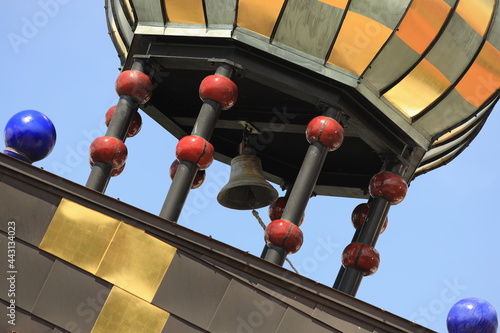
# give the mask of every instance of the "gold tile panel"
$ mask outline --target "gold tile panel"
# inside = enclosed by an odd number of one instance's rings
[[[438,98],[451,84],[442,73],[427,60],[423,59],[405,78],[383,95],[386,99],[404,113],[407,117],[411,118],[417,115]]]
[[[399,26],[396,35],[414,50],[420,54],[421,54],[426,50],[437,35],[444,23],[452,7],[442,0],[414,0],[403,20]]]
[[[319,0],[317,1],[325,3],[327,4],[338,8],[345,9],[347,5],[348,1],[349,0]]]
[[[456,87],[456,90],[471,104],[477,107],[479,107],[500,88],[500,68],[498,64],[500,60],[500,51],[495,48],[492,44],[486,41],[476,59],[467,72],[459,82]]]
[[[175,248],[146,233],[142,230],[63,198],[39,247],[43,250],[71,263],[148,301],[152,300],[176,252]]]
[[[460,0],[456,9],[456,11],[479,35],[484,36],[486,32],[492,15],[494,10],[495,0]]]
[[[39,247],[43,250],[69,262],[95,275],[100,262],[118,228],[120,221],[63,198],[43,238]]]
[[[167,15],[168,21],[173,23],[196,24],[206,25],[203,5],[203,0],[163,0]]]
[[[96,275],[148,301],[152,300],[176,252],[175,248],[146,233],[142,230],[126,224],[121,223],[97,271]]]
[[[346,15],[337,39],[334,44],[332,51],[328,60],[329,63],[359,75],[364,71],[382,47],[392,33],[392,30],[380,23],[367,17],[354,12],[349,11]]]
[[[95,323],[91,333],[108,333],[112,332],[129,333],[161,333],[169,317],[169,313],[129,293],[115,286],[111,291]]]
[[[271,37],[272,32],[284,3],[284,0],[240,0],[238,6],[237,25],[243,28],[250,30],[267,37]]]

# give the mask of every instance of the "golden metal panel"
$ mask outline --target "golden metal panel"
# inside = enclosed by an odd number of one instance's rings
[[[284,0],[240,0],[238,6],[237,25],[265,36],[270,37],[284,3]]]
[[[163,0],[167,14],[168,22],[176,23],[193,24],[198,24],[205,25],[205,18],[202,0]]]
[[[448,4],[441,0],[414,0],[399,27],[396,35],[417,52],[421,54],[426,50],[437,35],[444,23],[451,9],[451,8]]]
[[[457,85],[456,89],[468,102],[477,107],[480,107],[490,96],[494,94],[496,90],[500,88],[500,68],[499,64],[500,58],[500,51],[495,48],[492,44],[486,41],[477,57],[472,65]]]
[[[118,220],[63,198],[43,238],[39,247],[43,250],[48,252],[77,266],[95,275],[95,273],[120,223]]]
[[[327,4],[338,8],[345,9],[347,5],[348,1],[349,0],[319,0],[317,1],[325,3]]]
[[[429,62],[423,59],[405,78],[383,95],[385,98],[399,109],[407,116],[411,118],[417,115],[439,97],[451,84],[441,72]]]
[[[91,333],[108,333],[112,332],[129,333],[137,333],[141,332],[154,333],[161,333],[169,317],[169,313],[129,293],[115,286],[111,291],[99,315]]]
[[[142,230],[126,224],[121,223],[97,271],[96,275],[150,302],[153,298],[176,252],[175,248],[146,233]]]
[[[482,36],[486,33],[493,11],[495,3],[495,0],[460,0],[456,9],[456,11],[467,23],[473,27],[476,32]]]
[[[346,16],[342,25],[341,29],[328,60],[329,63],[347,70],[359,75],[364,71],[391,34],[393,31],[380,23],[362,15],[349,11]]]

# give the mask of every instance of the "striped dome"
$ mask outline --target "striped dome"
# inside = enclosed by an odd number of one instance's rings
[[[439,167],[457,156],[477,134],[499,97],[500,76],[500,11],[498,2],[494,0],[303,0],[162,0],[107,0],[107,12],[110,34],[123,62],[136,35],[158,35],[233,39],[355,89],[402,130],[427,151],[417,170],[417,174]]]

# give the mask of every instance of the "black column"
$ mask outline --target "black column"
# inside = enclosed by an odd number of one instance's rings
[[[139,106],[139,101],[134,97],[126,95],[122,95],[119,99],[116,109],[106,132],[105,136],[113,137],[125,142],[128,128],[133,117]],[[104,193],[111,177],[112,164],[95,161],[85,187],[93,189],[102,193]],[[142,59],[135,59],[131,69],[144,72],[144,64]]]
[[[178,168],[172,181],[171,187],[168,192],[159,216],[173,222],[177,222],[192,185],[194,179],[199,169],[196,164],[186,161],[180,161]],[[210,140],[213,131],[221,110],[221,105],[213,100],[206,100],[203,104],[191,133],[193,135],[201,137],[208,141]],[[215,74],[229,78],[233,75],[234,69],[230,64],[220,64],[215,73]]]
[[[329,150],[327,146],[317,141],[310,144],[298,175],[295,181],[281,219],[286,220],[298,225],[304,213],[308,202],[312,194],[318,178]],[[265,248],[263,252],[265,260],[282,266],[286,258],[287,253],[281,248],[271,244],[265,252]],[[340,117],[340,111],[332,107],[328,107],[322,115],[332,118],[336,120]]]

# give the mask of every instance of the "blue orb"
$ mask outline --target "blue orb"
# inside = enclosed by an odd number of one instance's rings
[[[458,301],[451,309],[447,318],[447,326],[449,333],[496,333],[498,328],[498,321],[497,314],[493,306],[484,300],[477,298],[468,298]]]
[[[34,110],[27,110],[16,113],[7,123],[4,132],[4,138],[7,149],[3,153],[22,159],[15,154],[26,157],[31,163],[45,158],[54,148],[56,140],[56,133],[54,125],[49,118],[42,113]]]

